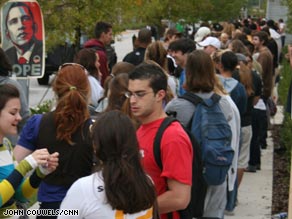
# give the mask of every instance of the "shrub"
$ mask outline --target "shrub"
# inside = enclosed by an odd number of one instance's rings
[[[289,60],[284,59],[282,63],[281,75],[281,79],[279,83],[278,90],[279,97],[279,101],[284,107],[284,118],[282,128],[281,126],[280,137],[281,145],[285,147],[287,150],[287,156],[291,156],[292,137],[291,132],[292,128],[292,124],[291,115],[285,112],[285,110],[287,103],[287,98],[292,77],[292,70],[288,61]],[[286,49],[286,47],[284,51],[288,51]]]
[[[32,115],[35,114],[42,114],[48,112],[50,112],[52,108],[53,104],[53,100],[47,100],[39,104],[35,107],[31,107],[30,110],[30,111]]]

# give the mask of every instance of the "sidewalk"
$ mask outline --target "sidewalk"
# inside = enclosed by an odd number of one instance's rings
[[[254,173],[245,172],[243,179],[238,192],[238,204],[234,212],[234,216],[225,216],[225,219],[270,219],[271,217],[272,194],[273,180],[273,151],[274,145],[271,137],[271,133],[269,130],[268,135],[268,140],[267,138],[268,146],[266,150],[262,150],[261,165],[261,170]],[[283,116],[283,107],[278,105],[278,111],[274,118],[270,119],[272,124],[282,124]]]

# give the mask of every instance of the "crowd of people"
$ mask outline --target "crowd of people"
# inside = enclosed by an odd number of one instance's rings
[[[215,94],[220,97],[218,104],[232,132],[231,145],[234,154],[230,168],[223,183],[219,185],[208,185],[205,198],[201,201],[204,207],[202,214],[199,218],[210,218],[223,219],[225,214],[233,214],[237,203],[237,192],[246,171],[255,172],[261,170],[261,151],[268,147],[266,142],[269,116],[268,100],[273,100],[273,89],[278,80],[278,67],[282,57],[281,49],[285,44],[285,25],[282,19],[277,23],[272,20],[259,20],[245,19],[240,22],[216,24],[202,23],[192,38],[185,38],[176,28],[167,28],[163,39],[154,39],[150,28],[141,28],[133,44],[133,49],[125,57],[110,68],[105,48],[112,40],[112,25],[102,21],[95,23],[95,38],[89,40],[75,56],[73,63],[65,63],[60,66],[52,85],[57,101],[53,111],[28,117],[26,100],[16,82],[12,83],[7,74],[12,68],[4,52],[0,48],[0,160],[1,176],[0,191],[1,217],[6,209],[15,208],[16,202],[26,202],[38,190],[37,200],[40,204],[40,209],[78,209],[80,214],[70,218],[156,218],[189,219],[192,215],[182,216],[190,201],[193,181],[192,166],[195,152],[191,140],[185,130],[192,121],[197,106],[180,97],[185,94],[193,94],[204,100],[208,100]],[[160,145],[162,168],[155,161],[153,147],[155,137],[161,124],[169,112],[175,112],[176,121],[167,127],[162,137]],[[17,142],[11,145],[8,135],[19,135]],[[66,218],[70,216],[56,215],[54,216],[39,216],[36,218]],[[36,170],[22,182],[27,172],[33,169]],[[24,125],[18,126],[23,116]],[[14,159],[20,163],[14,166]],[[19,198],[19,190],[23,197]]]

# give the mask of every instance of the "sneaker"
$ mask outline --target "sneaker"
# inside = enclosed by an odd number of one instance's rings
[[[254,172],[252,173],[256,172],[256,166],[249,165],[245,170],[245,172]]]
[[[235,215],[234,210],[230,211],[229,210],[225,210],[224,213],[225,215],[230,216],[234,216]]]

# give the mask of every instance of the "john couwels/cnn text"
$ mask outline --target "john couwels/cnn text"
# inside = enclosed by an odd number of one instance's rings
[[[60,215],[71,216],[78,216],[79,214],[79,210],[77,209],[6,209],[4,213],[3,212],[4,216],[10,216],[8,217],[17,216],[26,216],[24,215],[31,216],[56,216]]]

